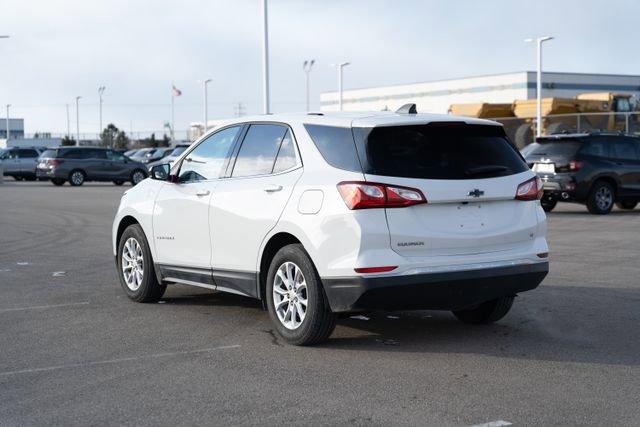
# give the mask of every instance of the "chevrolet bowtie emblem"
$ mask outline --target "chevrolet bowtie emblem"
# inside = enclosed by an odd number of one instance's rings
[[[478,189],[474,189],[474,190],[468,192],[468,196],[474,197],[477,198],[483,195],[484,195],[484,191]]]

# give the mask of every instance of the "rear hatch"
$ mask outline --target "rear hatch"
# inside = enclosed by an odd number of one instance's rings
[[[507,141],[502,127],[491,125],[472,125],[448,122],[423,125],[391,126],[368,128],[354,128],[356,143],[367,181],[396,185],[421,190],[428,203],[400,208],[387,208],[386,213],[392,249],[403,256],[430,256],[475,254],[509,250],[532,243],[537,226],[536,203],[516,200],[515,196],[519,185],[534,176],[515,148]]]
[[[526,155],[526,161],[533,171],[543,176],[553,175],[556,173],[569,172],[571,169],[570,164],[581,145],[581,141],[576,138],[539,138],[533,147]]]

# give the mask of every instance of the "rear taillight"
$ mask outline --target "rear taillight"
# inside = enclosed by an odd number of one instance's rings
[[[515,199],[524,201],[541,199],[543,194],[542,180],[537,176],[520,184],[517,188]]]
[[[583,164],[583,162],[579,161],[570,161],[569,166],[569,170],[572,171],[576,171],[580,170]]]
[[[349,209],[354,210],[358,209],[407,207],[428,202],[422,192],[418,189],[385,184],[365,182],[342,182],[337,185],[338,190]]]
[[[388,272],[396,269],[398,267],[396,266],[382,266],[378,267],[372,267],[354,268],[355,272],[360,273],[377,273]]]
[[[63,160],[55,159],[48,159],[46,162],[47,165],[51,167],[55,167],[59,165],[63,162]]]

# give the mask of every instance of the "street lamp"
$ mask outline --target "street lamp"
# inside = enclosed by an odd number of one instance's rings
[[[204,97],[203,99],[204,105],[203,105],[204,127],[205,134],[208,128],[208,100],[207,87],[208,83],[212,81],[212,79],[210,78],[203,81],[203,93]]]
[[[77,95],[75,99],[76,101],[76,146],[80,146],[80,141],[79,122],[79,101],[82,97]]]
[[[106,88],[105,86],[101,86],[98,88],[99,98],[99,135],[100,135],[103,129],[102,124],[102,110],[103,98],[103,94]]]
[[[263,31],[263,114],[270,114],[269,86],[269,69],[268,46],[268,21],[267,4],[267,0],[263,0],[262,3]]]
[[[7,104],[6,107],[6,139],[8,142],[10,135],[10,127],[9,114],[9,110],[11,106],[11,104]]]
[[[542,43],[549,40],[554,38],[550,36],[545,36],[534,39],[535,38],[530,38],[523,40],[526,42],[537,42],[537,68],[536,91],[536,136],[539,137],[542,135],[542,112],[541,101],[542,93],[541,95],[542,87]]]
[[[350,65],[350,62],[344,62],[334,65],[337,67],[338,71],[338,90],[339,94],[338,95],[339,111],[343,111],[343,68],[346,66]]]
[[[305,73],[305,78],[306,100],[306,109],[307,113],[310,109],[309,82],[309,75],[312,68],[316,60],[312,59],[310,60],[305,60],[303,63],[303,70]]]

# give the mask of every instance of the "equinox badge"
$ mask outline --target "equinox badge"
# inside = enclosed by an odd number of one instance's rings
[[[478,189],[474,189],[474,190],[468,192],[468,196],[474,197],[477,198],[483,195],[484,195],[484,191]]]

